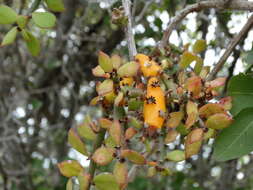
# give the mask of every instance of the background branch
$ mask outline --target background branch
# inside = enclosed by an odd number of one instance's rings
[[[228,46],[228,47],[216,65],[207,78],[207,80],[212,80],[221,69],[225,63],[225,62],[230,55],[233,51],[237,44],[243,39],[244,39],[248,32],[251,28],[253,24],[253,15],[251,15],[247,22],[242,29],[232,40]]]
[[[34,2],[33,2],[29,11],[29,13],[31,13],[35,11],[37,9],[38,9],[39,6],[41,2],[41,0],[34,0]]]
[[[125,13],[128,19],[128,22],[126,28],[125,26],[125,31],[127,39],[129,54],[130,59],[133,60],[134,57],[137,53],[134,37],[132,29],[132,21],[130,3],[132,3],[128,0],[122,0],[123,8],[124,6]]]
[[[158,48],[164,48],[166,45],[172,32],[175,28],[189,13],[194,12],[198,12],[204,9],[209,8],[225,9],[242,10],[249,11],[253,11],[253,2],[251,2],[244,0],[231,0],[229,3],[229,4],[223,2],[223,1],[214,0],[210,0],[208,1],[202,1],[188,6],[184,9],[180,11],[179,12],[172,20],[165,31],[164,32],[162,39],[158,46],[160,47]]]

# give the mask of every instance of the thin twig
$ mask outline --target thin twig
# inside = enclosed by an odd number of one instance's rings
[[[136,17],[135,22],[138,23],[144,16],[146,12],[149,7],[153,2],[155,0],[152,0],[145,2],[145,4],[140,14]]]
[[[228,47],[216,65],[207,78],[207,80],[212,80],[221,69],[230,55],[233,51],[236,46],[247,34],[253,25],[253,15],[251,15],[247,22],[243,27],[239,33],[233,38],[228,46]]]
[[[250,2],[246,0],[231,0],[228,5],[222,1],[218,0],[210,0],[206,1],[201,1],[199,2],[188,6],[184,9],[180,11],[179,12],[172,20],[165,31],[164,32],[162,39],[158,46],[160,47],[158,48],[163,48],[166,46],[170,36],[175,28],[189,13],[194,12],[198,12],[202,10],[207,8],[226,9],[240,10],[249,11],[253,11],[253,2]]]
[[[128,0],[122,0],[122,2],[126,16],[127,16],[128,20],[127,26],[125,27],[125,31],[127,38],[129,54],[130,59],[133,60],[134,57],[137,53],[134,37],[132,26],[132,19],[131,14],[130,1]]]

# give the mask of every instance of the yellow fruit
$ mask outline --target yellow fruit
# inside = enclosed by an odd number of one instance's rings
[[[151,77],[148,82],[146,99],[144,103],[144,107],[143,111],[144,117],[144,122],[150,126],[151,127],[157,128],[161,128],[164,122],[164,118],[163,115],[165,114],[166,110],[165,101],[165,97],[164,93],[159,84],[159,80],[155,77]]]
[[[156,76],[160,73],[161,69],[161,67],[154,61],[147,56],[143,54],[137,54],[135,57],[135,61],[140,64],[141,70],[144,76],[147,77],[152,77]]]
[[[134,81],[132,77],[124,77],[120,82],[120,87],[122,87],[126,85],[131,86],[132,85]]]

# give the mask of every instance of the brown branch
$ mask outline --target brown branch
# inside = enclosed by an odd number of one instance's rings
[[[137,53],[134,37],[132,29],[132,23],[131,12],[130,3],[132,3],[128,0],[122,0],[122,2],[126,16],[127,16],[128,20],[127,26],[125,27],[125,31],[127,38],[129,54],[130,59],[133,60],[134,57]]]
[[[207,78],[207,80],[212,80],[221,69],[225,63],[225,62],[230,55],[233,51],[236,46],[242,39],[244,39],[247,34],[251,28],[253,24],[253,15],[251,15],[251,16],[238,34],[233,38],[228,46],[228,47],[216,65]]]
[[[188,6],[184,9],[179,12],[172,20],[165,31],[164,32],[162,39],[158,46],[160,48],[164,48],[166,45],[172,32],[175,28],[189,13],[194,12],[198,12],[204,9],[210,8],[223,9],[241,10],[248,11],[253,11],[253,2],[250,2],[246,0],[231,0],[228,4],[225,2],[218,0],[209,0],[207,1],[202,1]]]

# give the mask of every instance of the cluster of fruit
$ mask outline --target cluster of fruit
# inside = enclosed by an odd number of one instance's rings
[[[113,174],[107,173],[101,173],[95,176],[92,180],[98,189],[105,180],[109,180],[119,189],[124,189],[129,181],[128,176],[128,163],[143,165],[148,169],[148,175],[151,176],[157,173],[167,175],[172,173],[165,163],[171,161],[178,162],[189,158],[193,155],[198,154],[202,144],[210,138],[214,138],[218,131],[229,126],[233,120],[228,112],[231,107],[231,97],[225,97],[218,101],[214,98],[219,95],[219,91],[225,82],[225,78],[220,78],[210,81],[205,80],[211,68],[203,66],[203,60],[196,54],[200,53],[204,42],[200,40],[196,42],[193,52],[186,50],[182,52],[171,49],[167,50],[165,54],[156,54],[149,56],[142,54],[137,54],[133,61],[127,62],[117,55],[109,56],[103,52],[99,52],[99,65],[92,70],[94,76],[104,78],[103,81],[97,82],[96,89],[98,96],[91,100],[90,105],[101,105],[104,116],[96,121],[93,121],[90,117],[86,117],[86,121],[75,129],[71,129],[69,133],[69,143],[80,152],[89,156],[93,163],[99,166],[111,164],[115,166]],[[88,140],[95,140],[100,139],[100,143],[93,152],[89,153],[83,144],[83,139]],[[175,141],[178,141],[181,146],[171,151],[166,145]],[[63,174],[64,168],[69,167],[70,162],[65,162],[58,165]],[[86,185],[89,184],[90,177],[85,177]],[[195,63],[194,68],[190,67]],[[78,172],[74,175],[79,175]]]

